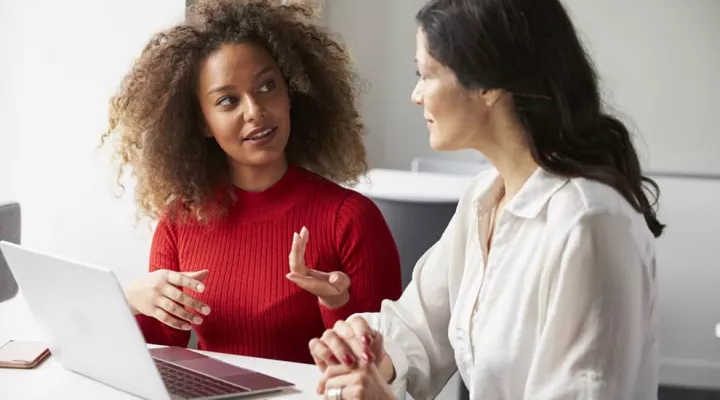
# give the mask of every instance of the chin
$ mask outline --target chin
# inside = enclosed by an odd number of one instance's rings
[[[433,150],[440,151],[454,151],[463,150],[469,148],[467,145],[467,135],[462,131],[440,132],[437,128],[437,126],[433,126],[430,132],[430,145]]]
[[[237,164],[248,167],[259,168],[267,167],[277,163],[283,162],[283,158],[285,157],[284,152],[280,151],[273,151],[268,149],[268,150],[259,151],[252,154],[238,154],[230,157]]]
[[[447,151],[452,150],[451,146],[447,139],[434,132],[431,132],[430,139],[430,145],[433,150],[440,151]]]

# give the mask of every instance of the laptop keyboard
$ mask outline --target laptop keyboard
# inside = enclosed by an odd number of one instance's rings
[[[156,365],[168,390],[171,394],[190,399],[240,393],[250,391],[217,379],[212,378],[193,371],[175,365],[159,359],[154,359]]]

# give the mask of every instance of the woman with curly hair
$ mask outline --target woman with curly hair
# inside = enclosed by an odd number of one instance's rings
[[[126,289],[127,300],[148,342],[165,345],[186,346],[194,326],[199,349],[298,362],[313,362],[305,343],[337,322],[359,311],[378,311],[382,299],[396,299],[401,294],[400,259],[391,234],[378,208],[368,199],[333,182],[352,182],[367,170],[362,137],[363,128],[355,107],[355,81],[345,49],[321,28],[313,24],[313,9],[303,5],[274,5],[267,1],[202,1],[192,9],[189,20],[155,36],[146,47],[111,102],[110,126],[103,140],[114,139],[121,171],[129,165],[137,179],[136,200],[142,213],[159,221],[151,244],[150,273]]]

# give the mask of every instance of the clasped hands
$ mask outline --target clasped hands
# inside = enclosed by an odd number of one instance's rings
[[[382,400],[395,399],[388,383],[393,379],[394,372],[392,362],[383,349],[383,338],[381,334],[370,327],[364,318],[358,316],[352,316],[346,321],[338,321],[333,328],[325,331],[321,338],[317,338],[310,341],[309,348],[315,363],[324,374],[318,386],[317,391],[325,400]]]

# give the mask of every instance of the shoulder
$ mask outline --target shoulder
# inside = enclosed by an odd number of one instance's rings
[[[623,247],[629,244],[646,257],[651,257],[654,250],[654,237],[647,226],[644,216],[636,210],[632,206],[616,189],[602,182],[584,178],[570,178],[568,183],[558,190],[550,199],[547,209],[547,222],[554,225],[563,230],[566,238],[580,235],[588,238],[588,243],[597,243],[602,239],[607,239],[607,243],[616,243],[620,248],[620,242],[624,242]]]
[[[349,223],[364,227],[375,225],[379,222],[385,223],[383,215],[377,205],[369,198],[355,191],[346,189],[346,193],[338,209],[338,222],[347,224]]]
[[[587,214],[607,213],[630,216],[637,213],[626,199],[614,188],[602,182],[584,178],[570,178],[568,183],[558,190],[552,197],[548,205],[548,210],[552,212],[564,209],[566,214],[572,215],[580,218]]]
[[[315,200],[326,204],[335,208],[338,212],[347,214],[371,212],[379,211],[377,207],[373,201],[359,192],[329,180],[306,169],[301,169],[302,173],[311,190],[314,194]]]
[[[567,183],[557,190],[549,200],[547,208],[548,219],[560,218],[571,221],[578,221],[598,215],[612,215],[618,218],[629,220],[635,220],[642,217],[622,195],[614,188],[602,182],[585,178],[569,178]]]

